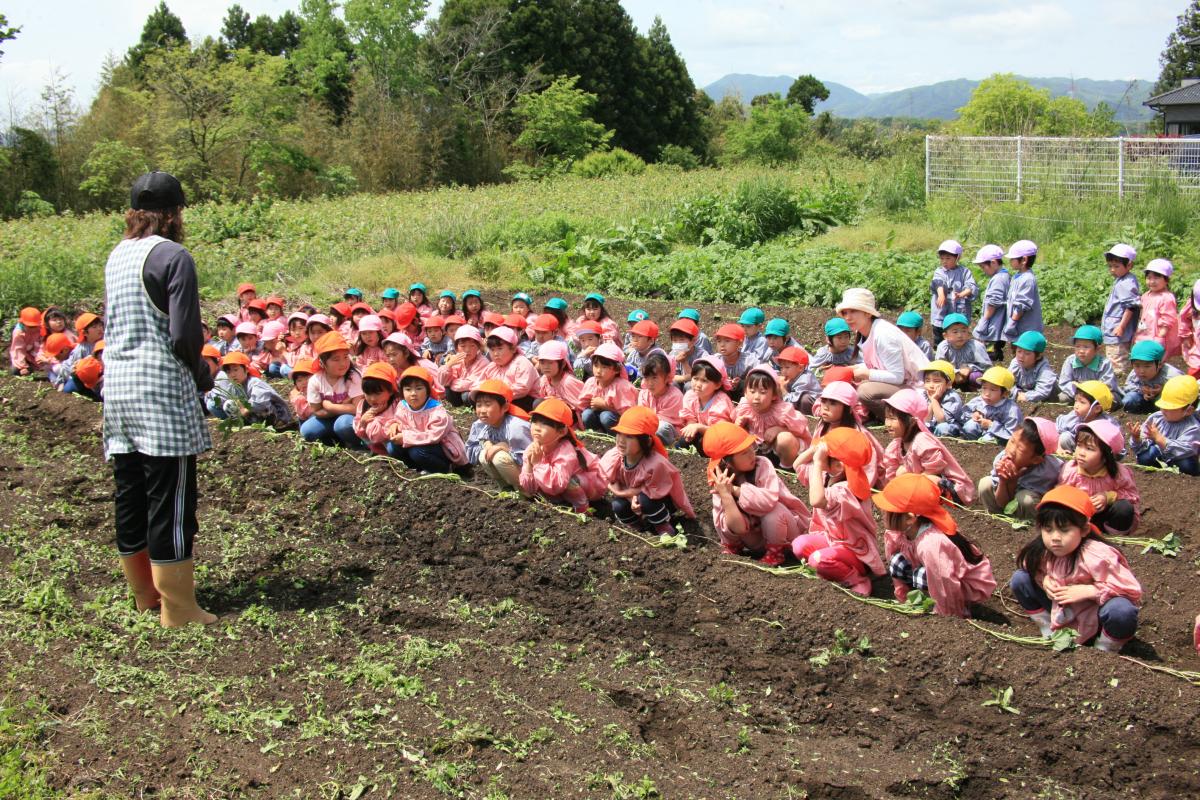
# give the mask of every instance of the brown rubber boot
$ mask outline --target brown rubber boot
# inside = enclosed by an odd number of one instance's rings
[[[161,623],[163,627],[171,628],[186,625],[190,623],[211,624],[217,621],[217,616],[200,608],[196,601],[194,581],[194,562],[190,560],[176,563],[151,565],[154,583],[161,597]]]
[[[161,599],[159,593],[156,589],[152,575],[148,551],[144,550],[134,555],[118,557],[123,572],[132,592],[138,611],[157,610],[160,606]]]

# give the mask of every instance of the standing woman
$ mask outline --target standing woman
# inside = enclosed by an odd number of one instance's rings
[[[196,530],[196,455],[212,447],[199,399],[200,393],[211,389],[214,381],[201,355],[203,340],[195,263],[182,244],[184,195],[178,179],[165,172],[152,172],[138,176],[133,185],[124,238],[111,252],[105,268],[106,306],[105,397],[103,435],[106,456],[114,464],[116,541],[121,564],[139,611],[159,608],[163,627],[215,622],[217,617],[199,607],[195,598],[192,544]]]
[[[884,400],[903,388],[920,389],[923,385],[923,370],[930,361],[914,342],[896,326],[881,318],[872,292],[863,288],[846,289],[836,311],[863,340],[859,348],[864,362],[853,367],[859,400],[876,420],[884,420]]]

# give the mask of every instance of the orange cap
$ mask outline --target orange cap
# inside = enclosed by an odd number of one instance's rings
[[[505,323],[505,317],[500,312],[490,311],[483,311],[482,318],[483,324],[491,324],[497,326],[503,326]]]
[[[576,336],[580,335],[584,333],[589,333],[598,336],[602,336],[604,331],[603,327],[599,322],[592,320],[585,320],[576,326]],[[549,316],[553,318],[553,315],[546,315]]]
[[[266,305],[278,305],[282,310],[285,305],[285,302],[283,298],[276,295],[274,295],[267,298],[265,302]]]
[[[853,494],[861,501],[871,497],[870,483],[863,469],[870,461],[875,452],[872,445],[865,434],[854,428],[840,427],[831,430],[819,440],[826,444],[829,455],[842,463],[845,469],[847,482]]]
[[[234,351],[226,354],[221,360],[221,367],[233,365],[238,365],[249,369],[251,365],[249,357],[242,352],[238,351]]]
[[[293,378],[298,375],[306,374],[311,375],[315,373],[316,369],[316,362],[312,359],[305,358],[303,359],[298,359],[292,368],[289,376]]]
[[[266,301],[260,298],[256,298],[249,301],[246,305],[247,309],[259,310],[265,314],[267,309],[267,305]]]
[[[500,397],[505,401],[507,413],[525,420],[530,420],[530,413],[512,404],[513,396],[511,388],[507,383],[497,379],[489,379],[481,382],[475,389],[476,395],[481,393]]]
[[[254,284],[249,282],[239,284],[235,293],[239,296],[245,292],[250,291],[256,292],[256,288]]]
[[[943,505],[940,488],[928,475],[921,473],[906,473],[896,477],[885,486],[881,493],[874,496],[874,504],[883,511],[898,513],[910,513],[927,519],[944,533],[951,535],[957,532],[957,523]]]
[[[350,308],[350,314],[360,311],[363,311],[367,314],[373,314],[374,311],[370,304],[363,302],[355,302]]]
[[[632,334],[643,336],[656,340],[660,332],[659,326],[654,322],[650,320],[642,320],[634,325],[631,329]]]
[[[854,380],[854,368],[847,366],[834,366],[826,369],[822,376],[821,383],[823,387],[827,386],[833,383],[842,382],[853,384]]]
[[[375,362],[368,365],[364,370],[362,377],[365,379],[371,378],[381,380],[389,384],[394,392],[398,391],[399,378],[395,369],[388,362]]]
[[[329,306],[331,309],[344,318],[349,318],[352,313],[352,306],[344,301],[340,301]]]
[[[1094,514],[1095,510],[1090,498],[1086,491],[1074,486],[1064,485],[1058,485],[1043,495],[1037,506],[1038,508],[1051,503],[1064,506],[1081,514],[1090,520]]]
[[[95,388],[99,381],[103,373],[103,365],[99,360],[91,356],[87,356],[79,360],[75,366],[75,377],[80,380],[86,388],[90,390]]]
[[[88,312],[84,312],[77,317],[74,323],[77,332],[81,337],[85,330],[92,324],[100,319],[98,315]]]
[[[433,314],[425,319],[423,327],[426,329],[433,328],[444,328],[446,324],[446,319],[437,314]]]
[[[32,307],[24,307],[19,313],[19,320],[21,324],[28,327],[41,326],[43,315],[39,309]]]
[[[541,416],[565,426],[569,437],[576,446],[581,446],[572,429],[574,421],[574,412],[565,402],[558,398],[551,397],[543,400],[533,409],[532,415]]]
[[[512,313],[504,316],[504,325],[514,329],[525,329],[528,325],[528,321],[523,315]]]
[[[536,331],[549,332],[557,331],[559,327],[559,321],[553,314],[540,314],[534,320],[531,326],[532,330]]]
[[[64,333],[53,333],[45,339],[44,351],[52,356],[56,356],[65,349],[73,348],[73,344],[70,338]]]
[[[806,368],[810,362],[810,356],[802,347],[791,346],[783,349],[776,358],[777,361],[785,361],[798,364],[801,368]]]
[[[669,331],[682,333],[694,339],[699,335],[699,327],[692,319],[682,318],[677,320],[670,326]]]
[[[725,338],[742,342],[745,340],[745,331],[739,324],[728,323],[719,327],[715,334],[715,338]]]
[[[319,338],[314,345],[314,353],[318,356],[342,350],[350,351],[349,345],[340,333],[336,331],[330,331]]]
[[[452,324],[458,325],[462,325],[466,324],[466,320],[464,316],[456,313],[445,317],[444,322],[445,326],[448,326]]]
[[[393,317],[399,329],[402,330],[410,325],[416,317],[418,312],[416,306],[411,303],[406,301],[398,306],[393,310]]]
[[[94,355],[104,351],[106,345],[105,340],[101,339],[94,344],[92,352]]]
[[[722,420],[715,423],[708,428],[703,435],[702,444],[703,450],[710,458],[708,468],[708,474],[711,479],[721,459],[757,445],[757,438],[746,430],[731,422]]]
[[[659,419],[656,413],[647,407],[634,405],[622,414],[617,424],[611,428],[614,432],[632,436],[645,435],[651,436],[655,450],[661,455],[666,456],[666,450],[657,434]]]
[[[220,361],[222,357],[219,350],[215,346],[206,344],[202,348],[201,355],[205,358],[211,358]]]

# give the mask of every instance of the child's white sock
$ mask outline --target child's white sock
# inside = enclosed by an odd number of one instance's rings
[[[1049,639],[1052,634],[1052,626],[1050,613],[1044,610],[1036,613],[1030,614],[1030,619],[1037,624],[1043,637]]]

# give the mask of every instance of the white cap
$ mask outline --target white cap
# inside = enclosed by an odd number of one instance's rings
[[[1036,243],[1029,240],[1019,240],[1011,245],[1008,252],[1004,257],[1009,259],[1026,257],[1036,255],[1038,251]]]
[[[976,256],[973,263],[978,264],[1001,259],[1005,257],[1003,248],[997,245],[989,244],[981,247]]]
[[[844,290],[841,302],[834,309],[838,313],[845,309],[859,310],[874,317],[880,316],[876,306],[875,296],[871,291],[864,288],[852,288]]]
[[[1112,246],[1104,255],[1107,257],[1112,256],[1126,260],[1132,264],[1136,258],[1136,250],[1129,244],[1119,243]]]
[[[957,256],[961,256],[963,250],[962,246],[957,240],[944,240],[938,247],[938,252],[946,252]]]

